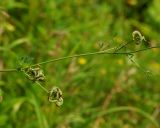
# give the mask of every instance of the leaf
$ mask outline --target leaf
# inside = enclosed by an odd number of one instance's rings
[[[17,46],[25,43],[29,43],[29,40],[26,38],[22,38],[18,39],[11,43],[9,47],[11,48],[9,49],[11,49]]]

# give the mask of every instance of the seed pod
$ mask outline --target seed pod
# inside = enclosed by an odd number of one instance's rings
[[[56,106],[60,107],[63,103],[63,98],[62,97],[58,99],[56,103],[55,101],[56,105]]]
[[[62,91],[57,87],[53,87],[49,92],[48,100],[51,102],[55,103],[57,106],[61,106],[63,104]]]
[[[43,73],[42,69],[38,68],[40,67],[33,68],[29,67],[29,68],[25,70],[27,71],[25,71],[28,76],[29,80],[31,80],[35,82],[36,81],[40,81],[41,82],[45,81],[45,75]]]
[[[132,34],[133,40],[135,41],[136,45],[138,45],[142,43],[144,41],[146,41],[144,36],[142,36],[142,35],[139,31],[135,30]]]

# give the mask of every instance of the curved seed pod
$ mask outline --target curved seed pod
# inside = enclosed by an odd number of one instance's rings
[[[33,68],[29,67],[30,68],[27,68],[25,72],[28,76],[29,79],[33,81],[45,81],[45,75],[43,73],[42,69],[38,68],[40,67]]]
[[[57,102],[55,102],[58,107],[60,107],[63,103],[63,98],[62,97],[60,98],[59,99]]]
[[[61,106],[63,103],[62,92],[58,87],[54,87],[49,91],[49,95],[48,98],[49,102],[53,102],[54,103],[58,106]]]
[[[142,36],[142,35],[139,31],[135,30],[132,34],[133,40],[135,41],[136,45],[138,45],[142,43],[144,41],[146,41],[144,36]]]

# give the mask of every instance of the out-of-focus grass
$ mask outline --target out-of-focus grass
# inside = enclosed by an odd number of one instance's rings
[[[49,89],[56,85],[60,87],[64,94],[64,104],[61,108],[57,108],[54,104],[48,102],[46,93],[27,79],[20,73],[0,73],[0,89],[2,90],[0,94],[0,127],[9,128],[13,127],[20,128],[33,128],[38,127],[45,128],[52,127],[63,128],[74,127],[72,128],[91,127],[110,128],[114,127],[133,128],[138,127],[143,128],[145,127],[150,128],[155,126],[150,121],[134,111],[125,112],[119,112],[108,115],[98,116],[102,112],[112,108],[123,106],[130,106],[138,108],[154,118],[158,123],[160,122],[159,107],[160,96],[159,77],[160,67],[159,50],[146,51],[148,52],[138,53],[135,57],[136,61],[144,68],[152,71],[153,75],[148,78],[143,71],[137,69],[134,64],[130,63],[127,57],[123,56],[104,55],[91,57],[76,58],[53,63],[42,66],[45,72],[47,80],[44,86]],[[78,54],[88,52],[98,51],[97,42],[105,42],[107,45],[114,46],[123,42],[132,40],[131,34],[133,30],[137,30],[141,31],[149,42],[151,46],[158,45],[160,40],[159,35],[160,31],[159,0],[144,0],[140,1],[136,0],[117,0],[102,1],[90,0],[86,1],[82,0],[75,1],[71,0],[61,0],[57,1],[49,0],[23,0],[19,1],[13,0],[0,0],[0,69],[13,68],[17,66],[17,59],[24,56],[34,57],[33,63],[35,63],[63,56]],[[90,111],[93,109],[97,110],[91,114]],[[130,46],[134,48],[137,46]],[[3,100],[1,100],[3,95]]]

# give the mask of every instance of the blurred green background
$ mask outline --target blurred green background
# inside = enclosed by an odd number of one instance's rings
[[[3,128],[155,128],[153,122],[138,112],[134,111],[123,111],[105,114],[109,110],[116,107],[127,106],[134,107],[141,111],[147,112],[153,119],[160,124],[160,85],[159,76],[160,68],[159,49],[155,49],[136,54],[134,57],[135,61],[142,66],[143,70],[136,67],[134,63],[131,63],[127,57],[122,55],[101,55],[75,58],[53,63],[46,64],[41,67],[46,75],[46,81],[44,85],[48,90],[57,85],[63,92],[64,104],[60,107],[56,107],[55,103],[50,103],[47,98],[47,94],[40,88],[32,82],[25,78],[23,74],[19,72],[12,72],[0,73],[0,127]],[[143,34],[149,43],[147,45],[152,46],[159,45],[160,41],[160,0],[0,0],[0,69],[16,68],[18,58],[26,56],[34,58],[32,63],[37,63],[55,58],[89,52],[94,52],[99,51],[98,42],[102,42],[109,47],[115,46],[124,42],[132,41],[132,32],[137,29]],[[151,70],[152,74],[149,78],[144,70]],[[133,43],[132,49],[136,49],[143,46],[135,46]]]

